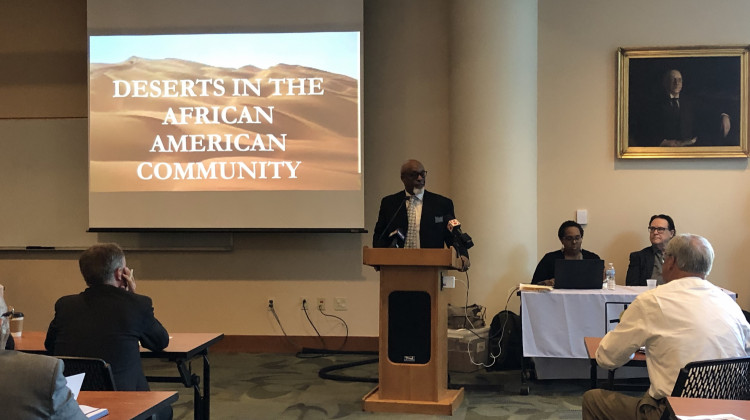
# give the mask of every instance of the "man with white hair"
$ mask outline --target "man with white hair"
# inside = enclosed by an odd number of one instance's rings
[[[671,395],[680,369],[690,362],[704,360],[743,357],[750,353],[750,327],[741,309],[731,297],[706,279],[712,267],[714,252],[710,243],[700,235],[682,234],[671,239],[665,250],[662,268],[664,284],[640,294],[623,314],[619,324],[603,338],[596,353],[597,364],[607,370],[623,366],[641,346],[645,346],[650,384],[649,390],[640,398],[611,391],[596,389],[588,391],[583,396],[583,419],[606,419],[610,420],[631,419],[659,419],[666,408],[666,397]]]
[[[0,285],[0,341],[0,388],[0,404],[3,418],[14,419],[39,420],[46,419],[61,420],[65,419],[82,420],[87,420],[66,384],[66,380],[63,374],[64,366],[62,361],[56,358],[46,356],[29,354],[8,350],[4,350],[9,336],[9,328],[8,309],[2,294],[3,286]]]

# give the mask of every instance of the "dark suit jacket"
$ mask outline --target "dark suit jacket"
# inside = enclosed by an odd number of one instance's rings
[[[453,246],[453,238],[451,232],[447,228],[448,221],[455,218],[453,201],[438,194],[424,191],[420,228],[420,248],[440,248]],[[387,236],[395,230],[400,228],[406,236],[408,228],[407,212],[405,200],[406,194],[403,190],[394,194],[384,197],[381,201],[378,219],[374,230],[373,241],[373,247],[388,247],[391,241]],[[469,255],[464,249],[461,255]]]
[[[150,390],[141,366],[139,343],[144,347],[156,351],[162,350],[168,345],[169,339],[167,331],[155,317],[151,299],[110,285],[96,285],[89,287],[80,294],[62,297],[55,303],[55,316],[50,324],[44,346],[54,355],[76,356],[101,358],[111,364],[116,385],[118,391]]]
[[[679,107],[673,107],[669,96],[663,93],[657,100],[649,101],[640,111],[639,125],[634,126],[634,133],[633,145],[638,146],[654,147],[659,146],[664,139],[679,140],[688,140],[697,135],[694,123],[696,110],[695,103],[686,95],[682,94],[679,100]]]
[[[651,245],[641,250],[631,253],[629,263],[626,280],[626,286],[646,286],[647,284],[646,280],[651,278],[654,266],[654,253]]]
[[[83,420],[87,419],[80,409],[72,394],[68,388],[63,373],[63,362],[58,359],[46,356],[29,354],[6,350],[0,350],[0,405],[2,412],[1,417],[6,419]]]

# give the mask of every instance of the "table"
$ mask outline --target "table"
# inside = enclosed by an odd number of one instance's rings
[[[587,378],[586,372],[589,364],[583,337],[601,337],[606,333],[605,310],[605,302],[632,302],[638,294],[648,289],[646,286],[627,286],[617,285],[615,290],[598,289],[586,290],[563,290],[557,289],[547,292],[521,291],[521,314],[524,357],[535,357],[536,374],[539,379],[566,378]],[[736,299],[736,293],[726,290],[725,292]]]
[[[77,401],[81,404],[99,408],[106,408],[110,413],[103,418],[107,420],[136,420],[147,419],[166,406],[170,405],[178,399],[178,393],[174,391],[80,391]]]
[[[549,292],[541,292],[521,291],[521,314],[524,357],[534,357],[536,376],[540,379],[573,378],[586,378],[589,365],[589,360],[583,337],[601,337],[606,333],[605,310],[605,302],[632,302],[638,294],[646,290],[647,286],[622,286],[618,285],[615,290],[600,289],[582,290],[556,289]]]
[[[596,359],[596,352],[602,339],[601,337],[584,337],[584,341],[587,352],[587,354],[591,364],[590,375],[591,384],[590,388],[593,389],[597,387],[597,377],[598,365]],[[644,353],[636,352],[630,362],[627,363],[623,366],[635,366],[646,367],[646,356]],[[609,370],[608,375],[609,383],[612,387],[614,383],[614,370]]]
[[[179,375],[174,377],[146,377],[151,382],[160,382],[181,383],[186,387],[194,387],[194,418],[208,420],[210,416],[210,364],[208,358],[208,349],[224,337],[224,333],[171,333],[169,345],[163,351],[154,352],[141,347],[141,358],[165,358],[176,363]],[[46,354],[44,343],[46,332],[38,331],[24,331],[21,337],[14,337],[16,350],[31,353]],[[193,373],[188,362],[199,355],[203,361],[203,393],[200,392],[200,385],[201,377]]]
[[[746,419],[750,419],[750,401],[740,400],[707,399],[695,398],[670,397],[667,397],[667,411],[674,416],[676,415],[685,416],[709,415],[724,414],[731,414]]]

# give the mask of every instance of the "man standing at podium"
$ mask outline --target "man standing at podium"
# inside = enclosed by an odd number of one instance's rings
[[[425,190],[425,180],[427,172],[421,162],[414,160],[408,160],[401,166],[401,179],[404,185],[404,190],[383,198],[381,202],[378,219],[374,230],[373,241],[373,247],[385,247],[402,246],[406,248],[442,248],[446,246],[456,246],[462,262],[461,272],[468,270],[470,264],[467,247],[460,243],[456,243],[454,233],[449,228],[449,222],[455,221],[453,201],[448,198]]]

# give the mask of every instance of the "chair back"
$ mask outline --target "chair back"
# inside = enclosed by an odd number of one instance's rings
[[[742,400],[750,400],[750,357],[709,360],[688,363],[680,372],[672,392],[672,396],[679,397],[717,399]]]
[[[605,317],[604,324],[604,334],[605,334],[612,330],[620,320],[619,318],[621,314],[632,302],[605,301],[604,316]]]
[[[68,376],[81,373],[85,373],[84,379],[81,389],[83,391],[115,391],[116,388],[110,364],[101,359],[95,358],[64,356],[55,356],[64,362],[64,375]]]

